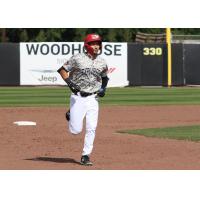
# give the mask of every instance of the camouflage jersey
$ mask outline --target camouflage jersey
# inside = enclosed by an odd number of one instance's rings
[[[82,92],[92,93],[97,91],[101,88],[102,82],[102,78],[100,77],[104,77],[107,76],[107,72],[108,68],[106,63],[104,59],[98,56],[94,59],[92,59],[85,53],[80,53],[71,57],[63,66],[64,67],[66,71],[70,72],[69,75],[73,82],[80,87]]]

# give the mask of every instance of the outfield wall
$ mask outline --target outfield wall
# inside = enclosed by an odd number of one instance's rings
[[[77,42],[55,42],[50,42],[46,43],[20,43],[20,85],[66,85],[66,84],[61,77],[57,72],[57,69],[61,67],[72,55],[83,52],[83,43]],[[109,85],[107,86],[111,87],[128,86],[127,73],[127,43],[103,43],[103,48],[101,52],[101,56],[105,59],[108,65],[108,75],[110,78]]]
[[[45,43],[0,43],[0,85],[4,86],[31,85],[66,85],[60,76],[56,71],[68,58],[77,53],[83,52],[83,43],[75,42],[49,42]],[[109,70],[109,87],[138,86],[167,86],[167,48],[166,44],[149,44],[127,43],[103,43],[103,49],[100,55],[107,61]],[[200,85],[200,58],[199,54],[200,50],[200,44],[172,44],[172,86],[180,86],[188,84],[193,85]]]
[[[200,85],[200,44],[183,44],[183,58],[184,56],[183,68],[185,76],[185,83],[188,85]]]
[[[17,43],[0,43],[0,85],[2,86],[6,86],[19,85],[20,83],[20,59],[19,52],[20,54],[19,48],[19,44]]]
[[[140,85],[150,86],[154,85],[155,86],[165,85],[167,80],[167,73],[166,69],[167,65],[166,46],[165,44],[145,44],[129,43],[128,46],[128,74],[129,84],[133,86],[142,86]]]

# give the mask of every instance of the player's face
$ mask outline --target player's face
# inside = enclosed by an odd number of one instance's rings
[[[98,54],[99,49],[100,51],[100,46],[99,42],[91,42],[89,45],[93,48],[94,52],[94,54]]]

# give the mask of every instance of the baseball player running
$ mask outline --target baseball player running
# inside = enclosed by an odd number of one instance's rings
[[[98,101],[98,97],[104,97],[108,80],[107,74],[108,68],[105,60],[98,55],[99,52],[102,48],[102,41],[101,37],[97,34],[88,34],[84,41],[84,46],[85,52],[74,55],[60,68],[59,67],[58,71],[63,79],[68,85],[72,92],[70,99],[70,110],[66,113],[66,117],[69,122],[69,129],[71,133],[75,135],[79,134],[82,130],[84,117],[86,117],[86,130],[83,149],[80,163],[87,166],[92,165],[90,158],[91,153],[92,153],[95,136],[96,126],[97,128],[99,106]]]

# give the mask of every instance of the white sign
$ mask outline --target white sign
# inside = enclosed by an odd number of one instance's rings
[[[77,42],[47,42],[45,43],[42,42],[38,43],[20,43],[20,85],[66,85],[66,84],[61,77],[57,71],[63,64],[65,62],[73,55],[78,53],[83,52],[83,43]],[[127,76],[127,43],[103,43],[103,47],[101,55],[106,61],[108,65],[109,71],[108,76],[110,79],[108,86],[109,87],[125,86],[128,85]]]

